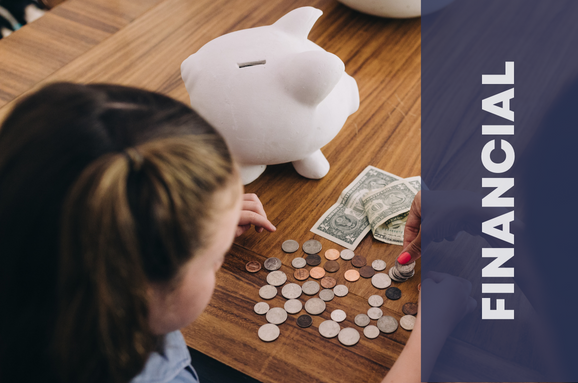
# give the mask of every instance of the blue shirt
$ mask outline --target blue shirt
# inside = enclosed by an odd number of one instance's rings
[[[190,355],[183,337],[180,331],[175,331],[165,335],[165,341],[164,356],[157,352],[153,352],[150,356],[142,372],[131,380],[131,383],[198,383],[199,379],[194,369],[191,365],[191,360]]]

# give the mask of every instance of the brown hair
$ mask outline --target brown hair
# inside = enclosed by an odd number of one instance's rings
[[[148,323],[147,288],[151,282],[171,284],[178,280],[180,267],[205,245],[206,232],[203,224],[212,214],[212,196],[231,182],[235,173],[232,160],[222,137],[190,108],[165,96],[137,89],[107,85],[80,85],[61,83],[48,86],[21,101],[3,123],[0,133],[0,249],[2,263],[0,274],[0,305],[5,313],[0,320],[0,381],[28,380],[70,382],[126,382],[142,369],[149,355],[158,345],[159,339],[151,333]],[[27,368],[32,362],[37,368]]]

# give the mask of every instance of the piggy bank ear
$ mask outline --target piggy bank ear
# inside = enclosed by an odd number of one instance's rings
[[[294,36],[306,39],[310,31],[317,20],[321,16],[323,12],[316,8],[307,6],[305,7],[298,8],[288,13],[282,17],[271,26],[282,30]]]
[[[285,61],[280,74],[285,88],[294,98],[303,103],[308,105],[315,106],[325,99],[339,81],[344,73],[344,64],[337,56],[328,52],[315,50],[303,52],[292,55]]]

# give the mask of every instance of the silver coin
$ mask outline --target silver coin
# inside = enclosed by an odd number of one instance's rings
[[[275,286],[280,286],[284,284],[287,280],[287,275],[283,272],[279,270],[275,271],[273,271],[269,273],[267,277],[267,281],[270,285]]]
[[[377,326],[381,332],[388,333],[392,333],[396,331],[398,327],[398,323],[396,319],[391,316],[390,316],[385,315],[380,318],[379,318],[377,322]]]
[[[346,318],[346,314],[343,310],[339,309],[335,309],[337,310],[332,311],[331,315],[331,319],[334,321],[339,323],[340,322],[344,321]]]
[[[387,274],[383,273],[377,273],[372,277],[371,281],[373,286],[379,289],[384,289],[390,286],[391,284],[391,279]]]
[[[326,302],[331,301],[334,297],[335,294],[334,294],[333,290],[329,289],[322,289],[319,294],[319,298]]]
[[[302,292],[307,295],[314,295],[318,293],[320,289],[320,286],[318,282],[314,281],[307,281],[309,282],[305,282],[302,286]]]
[[[348,327],[341,330],[338,335],[338,339],[343,345],[348,346],[352,346],[358,343],[360,339],[360,335],[358,331],[352,327]]]
[[[374,260],[372,263],[372,268],[377,271],[382,271],[386,269],[386,262],[382,260]]]
[[[338,335],[340,331],[340,327],[338,323],[332,320],[326,320],[319,325],[319,332],[323,337],[328,338],[333,338]]]
[[[361,327],[365,327],[366,326],[370,323],[370,318],[365,314],[358,314],[355,318],[354,320],[355,324]]]
[[[282,296],[286,298],[287,299],[295,299],[300,297],[302,293],[302,289],[301,286],[295,283],[289,283],[282,288]]]
[[[258,335],[261,340],[266,342],[270,342],[275,340],[279,337],[280,333],[279,327],[273,324],[269,323],[260,327],[258,331]]]
[[[345,249],[341,251],[340,255],[342,259],[346,260],[350,260],[355,256],[354,252],[348,249]]]
[[[266,285],[262,287],[261,287],[259,291],[259,294],[261,298],[268,300],[274,298],[277,294],[277,288],[271,285]]]
[[[292,266],[297,269],[298,269],[302,268],[306,266],[306,262],[305,258],[299,257],[292,259]]]
[[[289,300],[285,302],[284,307],[285,311],[290,314],[296,314],[300,312],[302,310],[303,306],[302,302],[296,299],[289,299]]]
[[[334,287],[333,290],[336,296],[341,297],[343,297],[347,295],[348,294],[348,290],[347,286],[343,285],[338,285]]]
[[[322,247],[321,243],[316,240],[312,239],[307,241],[303,244],[303,251],[308,254],[317,254],[321,251]]]
[[[326,308],[326,303],[322,300],[319,298],[311,298],[305,302],[305,309],[309,314],[314,315],[318,315],[322,313]]]
[[[300,246],[298,242],[294,240],[287,240],[283,242],[282,246],[282,250],[287,253],[293,253],[298,250]]]
[[[368,325],[368,326],[364,328],[364,335],[369,339],[374,339],[378,337],[380,332],[379,328],[377,326],[373,325]]]
[[[412,315],[404,315],[400,320],[400,324],[402,328],[409,331],[413,330],[416,321],[416,317]]]
[[[266,314],[266,318],[269,323],[276,324],[281,324],[285,322],[287,318],[287,313],[284,308],[276,307],[275,308],[271,308]]]
[[[389,270],[388,274],[391,280],[392,280],[396,282],[405,282],[403,281],[407,280],[400,277],[398,277],[395,273],[395,268],[393,267]]]
[[[395,266],[398,271],[403,274],[407,274],[412,273],[410,272],[414,270],[416,263],[415,265],[415,261],[409,263],[404,265],[402,265],[396,260]]]
[[[260,315],[266,314],[269,310],[269,305],[265,302],[257,302],[259,303],[255,304],[254,309],[255,313],[259,314]]]
[[[271,258],[266,259],[263,264],[265,269],[270,271],[274,271],[280,269],[282,263],[280,259],[275,257],[271,257]]]
[[[377,295],[373,295],[369,297],[368,302],[371,307],[379,307],[383,305],[384,301],[384,300],[381,296]]]
[[[374,307],[373,307],[368,310],[367,314],[370,319],[377,320],[383,316],[383,312],[380,308]]]

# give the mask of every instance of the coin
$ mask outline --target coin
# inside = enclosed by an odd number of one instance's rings
[[[411,274],[415,267],[415,261],[402,265],[396,260],[395,268],[399,271],[402,276],[406,276],[410,274]]]
[[[370,319],[376,320],[382,317],[383,316],[383,312],[380,308],[376,307],[372,307],[368,310],[367,314]]]
[[[305,282],[302,286],[302,292],[307,295],[315,295],[320,289],[319,283],[315,281],[307,281],[309,282]]]
[[[325,256],[327,260],[333,261],[338,259],[340,255],[338,250],[334,249],[329,249],[325,252]]]
[[[416,321],[416,317],[412,315],[404,315],[400,320],[400,324],[402,328],[409,331],[413,330]]]
[[[373,295],[368,298],[368,302],[370,306],[375,307],[379,307],[383,305],[384,301],[382,297],[378,295]]]
[[[329,261],[324,264],[324,269],[328,272],[332,273],[338,271],[340,268],[340,266],[338,262],[334,261]]]
[[[318,266],[321,262],[321,258],[320,256],[316,254],[311,254],[313,255],[309,255],[304,259],[306,259],[306,263],[311,266]]]
[[[396,300],[400,299],[401,295],[401,290],[398,288],[394,287],[390,287],[386,290],[385,295],[386,297],[391,300]]]
[[[355,255],[352,259],[351,261],[352,265],[359,268],[360,267],[362,267],[366,265],[366,258],[362,256],[358,255]]]
[[[308,315],[302,315],[297,318],[297,322],[298,326],[303,327],[301,328],[306,328],[312,325],[312,317]]]
[[[332,311],[331,315],[331,319],[336,322],[343,322],[346,318],[346,314],[343,310],[339,309],[335,309],[337,310]]]
[[[375,270],[370,266],[364,266],[360,268],[359,273],[362,277],[367,278],[371,278],[375,274]]]
[[[319,325],[319,332],[323,337],[328,338],[333,338],[338,335],[340,331],[340,327],[338,323],[332,320],[326,320]]]
[[[322,313],[326,308],[326,304],[322,299],[318,298],[311,298],[305,302],[305,309],[309,314],[314,315],[318,315]]]
[[[320,279],[324,277],[325,275],[325,270],[321,267],[313,267],[310,271],[310,276],[315,279]]]
[[[279,270],[275,271],[273,271],[268,274],[267,278],[267,282],[271,285],[276,286],[280,286],[284,284],[287,280],[287,275],[283,272]]]
[[[355,324],[361,327],[365,327],[366,326],[370,323],[370,318],[365,314],[358,314],[355,318],[354,320]]]
[[[306,280],[309,276],[309,271],[306,269],[302,268],[295,271],[294,274],[295,279],[300,280]]]
[[[338,339],[343,345],[348,346],[352,346],[358,343],[360,339],[360,335],[358,331],[353,328],[349,327],[341,330],[338,335]]]
[[[364,335],[369,339],[374,339],[378,337],[380,332],[379,328],[377,326],[373,325],[368,325],[368,326],[364,328]]]
[[[347,295],[348,294],[348,290],[347,286],[343,285],[336,285],[333,289],[335,295],[339,297],[343,297]]]
[[[342,259],[347,260],[351,260],[354,256],[355,255],[354,252],[348,249],[345,249],[341,251],[340,255]]]
[[[393,267],[389,269],[388,274],[390,278],[390,279],[396,282],[403,282],[406,280],[396,276],[395,271],[395,267]]]
[[[349,269],[351,270],[347,270],[344,274],[345,279],[350,282],[354,282],[358,280],[360,275],[358,271],[353,269]]]
[[[373,261],[372,264],[373,269],[377,271],[382,271],[386,269],[386,262],[382,260],[378,259]]]
[[[284,307],[285,311],[290,314],[296,314],[300,312],[302,310],[303,306],[302,302],[296,299],[289,299],[289,300],[285,302]]]
[[[297,269],[298,269],[302,268],[306,266],[306,261],[305,259],[301,257],[297,257],[292,260],[292,266]]]
[[[327,277],[322,278],[320,282],[322,287],[330,289],[336,286],[336,282],[335,278],[329,277],[325,276]]]
[[[323,289],[325,290],[321,290],[319,294],[319,298],[326,302],[329,301],[331,301],[334,297],[335,294],[334,294],[333,290],[329,289]]]
[[[416,315],[418,310],[418,305],[414,303],[410,302],[409,302],[405,304],[404,305],[402,309],[403,313],[407,315]]]
[[[380,330],[381,332],[388,333],[392,333],[396,331],[398,327],[398,323],[396,319],[391,316],[390,316],[385,315],[380,318],[379,318],[377,322],[377,326]]]
[[[299,247],[300,247],[298,242],[294,240],[287,240],[283,242],[282,246],[282,250],[287,253],[293,253],[299,249]]]
[[[281,324],[285,322],[287,318],[287,313],[284,309],[279,307],[274,307],[276,308],[271,308],[266,314],[266,318],[269,323],[276,324]]]
[[[254,309],[255,313],[259,314],[260,315],[266,314],[269,310],[269,305],[265,302],[257,302],[259,303],[255,304]]]
[[[287,299],[293,299],[297,298],[302,295],[302,290],[301,286],[295,283],[289,283],[282,288],[282,295]]]
[[[321,251],[322,247],[321,243],[316,240],[312,239],[307,241],[303,244],[303,251],[308,254],[317,254]]]
[[[258,335],[261,340],[266,342],[270,342],[275,340],[279,337],[280,333],[279,327],[274,324],[269,323],[260,327],[258,331]]]
[[[281,267],[282,263],[280,259],[275,257],[270,257],[272,258],[269,258],[264,261],[264,265],[265,269],[270,270],[268,271],[273,271],[277,270]]]
[[[387,274],[383,273],[377,273],[372,277],[371,281],[373,286],[379,289],[384,289],[390,286],[391,284],[391,280],[389,276]]]
[[[262,287],[261,287],[259,291],[259,294],[261,298],[268,300],[274,298],[277,294],[277,288],[271,285],[266,285]]]
[[[245,267],[248,272],[254,273],[258,272],[261,268],[261,264],[258,262],[255,261],[251,261],[247,263]]]

